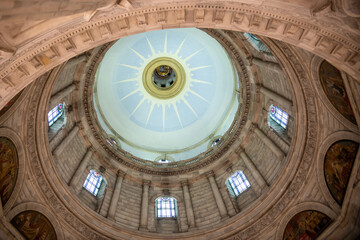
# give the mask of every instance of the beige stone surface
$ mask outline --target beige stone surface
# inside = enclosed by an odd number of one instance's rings
[[[356,239],[360,236],[359,217],[360,212],[359,171],[360,157],[358,153],[352,172],[343,206],[339,206],[331,196],[324,179],[323,162],[326,150],[334,142],[344,138],[360,142],[359,127],[346,120],[331,104],[322,90],[317,73],[320,62],[325,59],[342,71],[350,101],[359,125],[360,54],[359,5],[352,0],[322,1],[289,0],[243,1],[130,0],[114,1],[73,0],[59,1],[34,1],[6,0],[0,2],[0,109],[23,88],[23,93],[14,105],[0,117],[0,136],[9,136],[15,143],[21,157],[18,181],[10,200],[1,210],[0,239],[20,239],[20,235],[8,221],[22,210],[38,210],[52,222],[59,239],[281,239],[288,220],[298,212],[309,209],[320,210],[332,218],[333,222],[318,239]],[[93,121],[94,116],[87,100],[92,74],[108,43],[125,36],[151,30],[181,27],[199,27],[220,41],[235,63],[244,88],[240,95],[244,106],[237,134],[208,157],[200,160],[198,164],[163,170],[133,162],[107,145]],[[279,134],[267,125],[267,112],[270,105],[278,103],[260,90],[262,86],[291,101],[294,105],[286,104],[282,107],[291,115],[286,135]],[[61,91],[72,86],[61,99],[73,109],[67,113],[66,125],[54,132],[48,131],[46,116],[52,100],[59,98]],[[165,191],[177,198],[179,215],[176,220],[159,222],[155,217],[154,202]],[[101,199],[95,197],[81,187],[90,170],[100,171],[103,166],[107,170],[102,174],[108,185]],[[243,170],[252,186],[235,200],[231,197],[225,185],[226,180],[235,170]],[[255,33],[272,50],[272,56],[258,52],[247,42],[241,32]],[[107,217],[112,200],[119,170],[125,174],[121,183],[119,196],[113,217]],[[281,160],[255,132],[256,127],[286,156]],[[268,69],[269,64],[252,64],[253,58],[279,65],[283,71]],[[77,171],[88,150],[93,152],[84,167]],[[241,153],[246,152],[254,167],[240,157]],[[149,183],[146,200],[143,196],[143,182]],[[208,180],[209,172],[213,172],[214,179],[212,183]],[[79,184],[70,183],[76,173]],[[188,197],[184,192],[184,181],[188,188]],[[193,216],[187,206],[190,198]],[[70,133],[71,139],[64,144]],[[78,131],[71,133],[75,127]]]

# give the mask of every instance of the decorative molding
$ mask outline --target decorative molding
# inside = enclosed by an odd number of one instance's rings
[[[114,149],[109,146],[108,145],[105,138],[101,133],[98,121],[95,115],[90,113],[94,111],[92,92],[94,79],[97,67],[112,44],[106,44],[100,48],[96,53],[88,67],[83,92],[83,105],[87,122],[82,124],[88,124],[95,138],[98,142],[109,155],[123,165],[144,173],[169,176],[181,174],[193,171],[208,165],[212,163],[225,153],[229,151],[240,135],[240,133],[247,121],[250,105],[250,95],[251,97],[249,77],[246,67],[239,52],[225,36],[216,30],[205,30],[209,33],[223,45],[228,52],[235,60],[238,66],[237,70],[239,75],[239,80],[246,94],[244,96],[245,98],[242,107],[243,111],[240,111],[240,104],[237,112],[238,120],[235,120],[229,130],[224,134],[223,143],[215,149],[213,148],[193,158],[179,162],[168,163],[167,168],[157,168],[153,166],[149,166],[149,163],[126,152],[121,149]]]
[[[294,167],[287,168],[283,178],[287,178],[285,182],[289,184],[281,193],[271,200],[272,204],[268,204],[261,210],[256,218],[251,221],[242,222],[244,215],[238,214],[228,220],[223,221],[222,226],[219,230],[212,231],[212,234],[219,234],[214,238],[247,239],[253,238],[256,234],[266,231],[275,224],[275,220],[288,208],[290,207],[305,184],[305,181],[314,158],[317,142],[318,135],[317,115],[315,101],[315,96],[307,73],[299,62],[297,56],[294,56],[294,52],[287,44],[281,43],[277,43],[285,57],[289,59],[287,67],[292,68],[298,78],[297,81],[301,87],[303,93],[298,93],[300,98],[304,96],[306,105],[298,107],[306,107],[306,111],[301,117],[307,120],[303,125],[306,130],[304,137],[300,137],[298,141],[306,138],[306,143],[291,160],[299,164]],[[43,132],[43,123],[39,121],[39,117],[44,115],[38,110],[45,109],[41,100],[41,93],[46,80],[45,78],[40,78],[37,83],[34,92],[39,94],[32,95],[29,104],[29,109],[36,109],[29,112],[27,119],[26,145],[31,163],[29,170],[36,181],[36,185],[43,197],[48,203],[52,211],[56,212],[59,221],[66,222],[68,226],[77,230],[85,239],[104,239],[111,238],[115,233],[119,233],[118,237],[129,237],[130,233],[133,238],[141,238],[141,232],[133,232],[129,233],[126,229],[111,222],[85,209],[82,215],[72,211],[68,203],[62,199],[63,192],[56,191],[61,188],[61,184],[54,173],[52,168],[47,167],[54,162],[48,160],[50,155],[49,150],[43,148],[47,136]],[[195,230],[181,237],[184,239],[193,239],[195,235],[199,232]],[[294,172],[295,176],[289,182],[288,175],[288,171]],[[102,221],[104,226],[99,227],[95,226],[98,221]],[[243,222],[242,228],[234,228],[234,224],[239,224]],[[89,216],[93,218],[92,223],[85,223]],[[216,152],[215,157],[222,156],[224,152]],[[267,195],[275,194],[272,187]],[[157,236],[156,233],[145,233],[151,236]],[[130,167],[124,160],[124,167],[134,168]],[[244,214],[252,208],[242,210]],[[68,201],[73,202],[72,198]]]
[[[307,136],[307,140],[301,160],[300,165],[294,177],[284,193],[278,201],[268,209],[268,210],[259,220],[254,222],[251,226],[232,235],[229,239],[233,240],[248,239],[261,232],[266,230],[269,226],[273,224],[275,219],[290,205],[305,184],[308,173],[314,158],[316,146],[317,146],[317,117],[315,101],[313,89],[306,72],[291,49],[286,44],[278,43],[289,62],[293,66],[294,70],[298,76],[304,92],[304,96],[306,104],[307,128],[306,132]]]
[[[0,92],[0,109],[20,90],[39,76],[59,64],[82,52],[118,38],[141,31],[159,29],[170,27],[178,27],[185,23],[187,27],[197,27],[200,23],[202,27],[214,28],[241,31],[247,31],[281,40],[301,47],[328,60],[333,65],[338,67],[357,79],[359,78],[360,64],[360,45],[355,39],[359,36],[349,32],[335,27],[325,22],[317,23],[311,23],[310,19],[304,19],[284,14],[282,10],[274,7],[262,6],[256,6],[225,1],[222,5],[214,3],[186,4],[175,2],[170,5],[147,7],[131,10],[125,13],[122,8],[113,8],[107,11],[103,10],[105,14],[100,14],[89,21],[68,24],[54,33],[32,39],[34,43],[18,51],[6,61],[0,65],[0,88],[4,90]],[[163,20],[159,21],[149,21],[153,18]]]

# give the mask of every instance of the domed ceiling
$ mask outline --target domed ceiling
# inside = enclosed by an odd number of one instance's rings
[[[176,161],[190,158],[207,150],[213,140],[221,136],[228,130],[235,116],[239,104],[236,97],[238,89],[238,76],[228,55],[219,42],[201,30],[191,29],[176,29],[156,31],[134,35],[120,39],[107,51],[96,72],[93,99],[98,121],[103,130],[120,142],[122,149],[142,159],[153,160],[162,155],[167,154]]]

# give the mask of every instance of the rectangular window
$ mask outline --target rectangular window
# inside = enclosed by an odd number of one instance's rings
[[[160,218],[172,218],[176,217],[176,207],[177,209],[176,203],[176,199],[171,197],[160,197],[156,199],[156,204],[155,202],[157,217]]]

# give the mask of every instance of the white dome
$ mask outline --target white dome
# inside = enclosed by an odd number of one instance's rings
[[[108,50],[99,66],[95,79],[94,96],[95,106],[100,124],[107,133],[117,136],[121,143],[122,148],[134,155],[149,160],[154,160],[156,156],[163,153],[174,154],[183,153],[174,158],[178,160],[183,160],[194,156],[206,150],[209,141],[216,135],[223,135],[232,123],[238,104],[236,99],[237,81],[237,75],[232,63],[223,47],[214,39],[201,30],[195,29],[175,29],[173,30],[162,30],[138,34],[120,39]],[[172,61],[183,69],[176,73],[177,76],[183,70],[183,85],[177,93],[166,98],[162,98],[150,93],[144,83],[144,72],[156,60],[162,60],[162,63]],[[161,88],[162,93],[168,91]]]

